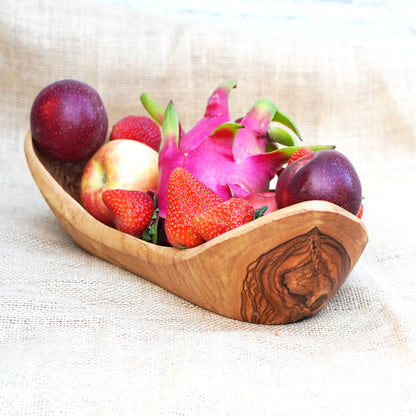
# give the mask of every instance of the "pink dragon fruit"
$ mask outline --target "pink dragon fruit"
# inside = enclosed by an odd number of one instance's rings
[[[141,101],[148,112],[163,129],[162,141],[159,153],[159,181],[157,191],[157,202],[160,216],[165,217],[166,213],[168,178],[175,167],[183,167],[213,190],[225,201],[233,196],[244,197],[256,192],[265,192],[269,190],[270,181],[274,178],[278,169],[287,162],[291,155],[300,148],[300,135],[295,125],[288,116],[278,111],[276,107],[271,101],[263,99],[255,102],[249,112],[237,122],[231,122],[228,106],[229,92],[237,85],[233,82],[225,82],[217,87],[209,98],[204,117],[189,131],[185,132],[179,122],[174,103],[170,102],[165,111],[146,94],[142,94]],[[277,126],[271,126],[271,121],[276,121],[288,127],[296,136]],[[288,146],[280,149],[275,146],[276,141]],[[308,146],[313,150],[330,146]]]

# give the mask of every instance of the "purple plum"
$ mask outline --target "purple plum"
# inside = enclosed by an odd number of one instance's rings
[[[30,123],[32,138],[37,147],[52,158],[66,162],[76,162],[89,159],[104,142],[106,138],[108,127],[108,117],[102,101],[95,89],[84,83],[75,80],[67,79],[55,82],[42,89],[33,102],[30,115]]]
[[[276,204],[279,209],[291,205],[301,202],[311,200],[323,200],[331,202],[345,209],[355,215],[359,213],[362,201],[362,189],[359,177],[353,165],[343,154],[338,151],[330,149],[316,151],[297,160],[287,166],[279,176],[276,187]]]

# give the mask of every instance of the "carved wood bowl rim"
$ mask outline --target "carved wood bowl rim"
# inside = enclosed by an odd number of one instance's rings
[[[326,201],[308,201],[276,211],[194,248],[183,250],[151,244],[120,232],[101,223],[87,213],[80,203],[56,181],[48,160],[34,147],[29,129],[26,135],[24,145],[26,160],[34,181],[54,214],[67,233],[81,248],[97,257],[110,262],[154,283],[175,294],[197,305],[224,316],[242,321],[263,324],[284,324],[298,321],[314,315],[326,306],[345,281],[361,255],[368,241],[367,231],[363,221],[340,207]],[[273,272],[269,261],[264,261],[266,255],[278,255],[272,262],[278,268]],[[265,285],[273,292],[277,285],[279,293],[272,299],[265,299],[271,294],[264,290]],[[288,249],[294,254],[285,265],[281,253],[286,253]],[[328,251],[324,263],[322,251],[312,248],[318,244],[323,246]],[[297,257],[295,271],[292,263],[290,274],[287,269],[293,257]],[[313,285],[306,279],[304,271],[314,277]],[[76,164],[78,178],[83,169],[83,164]],[[317,256],[316,267],[312,268],[310,259]],[[323,271],[331,277],[323,279],[319,275]],[[296,246],[297,252],[291,247]]]

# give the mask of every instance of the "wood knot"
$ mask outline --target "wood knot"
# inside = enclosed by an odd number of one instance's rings
[[[250,322],[266,324],[280,324],[294,322],[314,315],[325,306],[343,284],[351,269],[351,261],[343,245],[332,237],[321,232],[318,228],[314,227],[307,233],[296,237],[282,244],[263,254],[248,266],[241,294],[242,299],[241,314],[243,320]]]

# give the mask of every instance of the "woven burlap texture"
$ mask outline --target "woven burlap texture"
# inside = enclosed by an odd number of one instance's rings
[[[2,1],[0,5],[0,413],[4,415],[301,415],[409,414],[416,411],[416,305],[414,196],[416,143],[416,65],[383,55],[383,51],[353,45],[285,38],[265,36],[239,32],[218,32],[206,27],[143,14],[121,7],[100,6],[92,1]],[[296,121],[307,143],[334,144],[353,161],[362,180],[369,243],[355,269],[332,302],[314,318],[284,326],[253,325],[225,318],[195,306],[136,276],[92,256],[77,247],[60,226],[37,189],[26,165],[22,143],[29,126],[29,110],[37,93],[50,82],[70,77],[91,84],[102,95],[111,123],[128,114],[145,114],[138,97],[147,91],[163,106],[173,99],[185,129],[191,127],[202,115],[210,91],[227,79],[238,83],[229,100],[234,118],[244,114],[257,99],[269,98]]]

